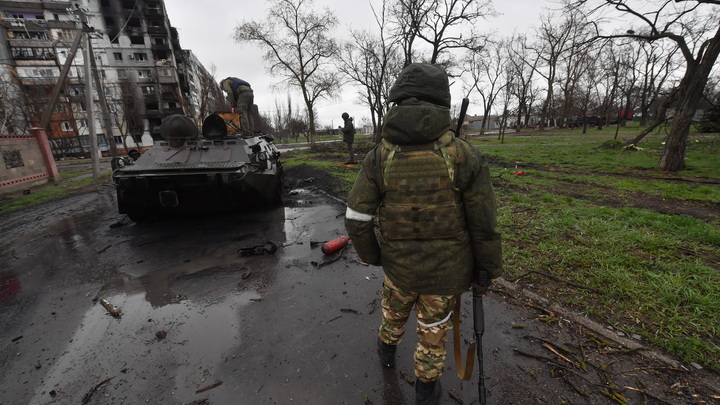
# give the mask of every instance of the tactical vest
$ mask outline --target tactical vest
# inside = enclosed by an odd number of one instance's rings
[[[383,139],[381,150],[383,198],[379,211],[379,219],[383,237],[392,240],[429,239],[442,239],[459,237],[465,233],[465,218],[459,191],[455,186],[456,166],[459,160],[453,132],[448,132],[435,142],[417,145],[395,145]]]

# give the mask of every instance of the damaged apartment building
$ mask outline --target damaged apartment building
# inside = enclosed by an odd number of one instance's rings
[[[78,0],[74,1],[42,0],[0,0],[0,118],[0,134],[23,134],[40,122],[76,37],[83,34],[84,21],[88,28],[95,64],[94,74],[98,74],[108,106],[109,121],[105,120],[99,106],[97,88],[93,92],[94,126],[101,152],[109,149],[107,132],[111,132],[119,151],[150,146],[159,136],[159,126],[164,118],[173,114],[184,114],[200,123],[204,117],[223,105],[222,93],[214,79],[191,52],[181,48],[177,30],[170,25],[163,0]],[[85,90],[84,47],[81,41],[51,114],[47,128],[55,158],[88,154],[90,138]],[[106,130],[103,122],[111,122],[110,131]]]

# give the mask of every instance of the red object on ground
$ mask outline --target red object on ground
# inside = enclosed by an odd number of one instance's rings
[[[525,175],[524,171],[516,171],[512,172],[512,174],[517,175]]]
[[[337,238],[327,242],[322,245],[321,249],[323,253],[327,255],[335,252],[348,245],[349,239],[347,236],[341,236]]]

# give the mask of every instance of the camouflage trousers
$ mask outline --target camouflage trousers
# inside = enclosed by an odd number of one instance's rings
[[[438,380],[442,374],[447,352],[445,348],[448,331],[452,330],[452,310],[457,296],[420,294],[415,292],[400,290],[385,276],[382,293],[382,319],[378,335],[381,340],[387,344],[396,345],[402,341],[406,323],[414,306],[418,322],[417,327],[418,340],[414,356],[415,374],[421,381],[428,382]]]

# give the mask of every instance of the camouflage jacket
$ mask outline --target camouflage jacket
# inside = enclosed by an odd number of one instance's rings
[[[379,224],[380,234],[378,239],[375,232],[375,220],[384,197],[383,172],[383,160],[388,158],[382,151],[382,145],[377,145],[364,159],[361,170],[349,194],[345,226],[356,250],[362,260],[373,265],[382,265],[387,276],[400,288],[426,294],[449,295],[462,293],[470,287],[473,271],[487,271],[492,279],[502,275],[500,234],[496,231],[496,204],[486,159],[479,150],[463,140],[456,138],[449,130],[450,124],[449,109],[427,103],[421,105],[396,106],[387,113],[383,130],[383,138],[390,143],[399,145],[420,144],[436,141],[442,137],[451,137],[455,151],[455,185],[465,217],[465,230],[456,237],[440,239],[393,240],[383,237],[383,223]]]

